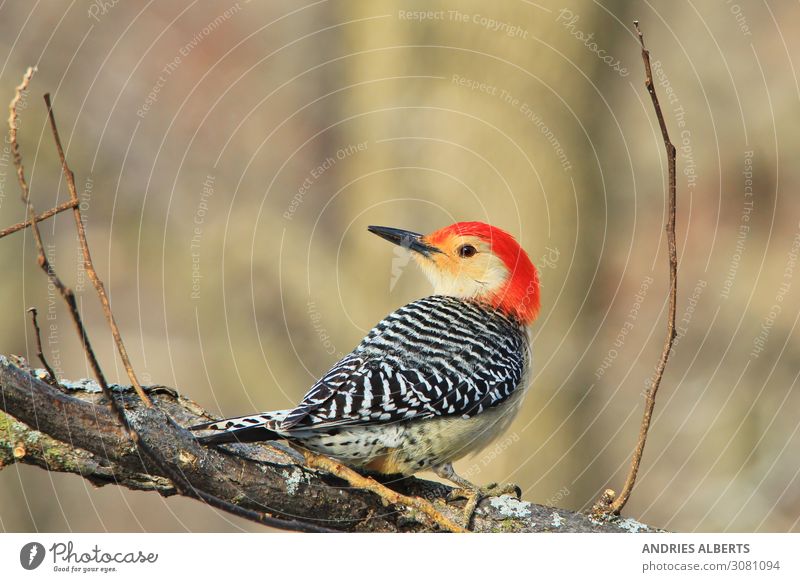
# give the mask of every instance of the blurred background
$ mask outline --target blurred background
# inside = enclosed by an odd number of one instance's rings
[[[605,487],[621,488],[638,432],[646,386],[664,342],[667,299],[665,219],[666,157],[647,91],[633,19],[641,21],[669,131],[678,151],[679,336],[659,396],[640,476],[625,514],[659,527],[681,531],[800,531],[800,352],[795,332],[800,314],[800,208],[798,204],[798,5],[737,0],[713,3],[544,2],[310,2],[95,2],[0,4],[0,101],[7,104],[27,65],[39,67],[22,109],[20,138],[35,205],[41,211],[67,199],[40,95],[50,91],[71,167],[75,171],[94,260],[109,292],[132,361],[143,382],[174,386],[215,414],[230,415],[290,406],[385,313],[429,293],[429,284],[401,252],[365,231],[370,223],[427,232],[461,219],[488,221],[515,234],[541,270],[544,304],[534,330],[536,374],[519,418],[496,445],[456,467],[475,482],[517,481],[528,500],[579,510],[591,505]],[[191,501],[92,485],[78,477],[13,465],[0,470],[0,531],[225,531],[262,529]],[[0,241],[2,263],[0,352],[36,359],[26,308],[39,307],[50,364],[66,379],[91,376],[63,304],[37,267],[31,234],[19,232]],[[72,217],[66,214],[41,226],[52,263],[78,294],[92,340],[110,379],[127,382],[79,258]],[[24,219],[7,143],[0,158],[0,228]]]

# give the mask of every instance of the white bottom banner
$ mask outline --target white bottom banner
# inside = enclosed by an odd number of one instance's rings
[[[177,580],[186,576],[205,579],[290,580],[355,581],[368,578],[382,582],[397,580],[493,580],[513,579],[654,580],[800,580],[800,534],[326,534],[96,534],[0,534],[0,570],[3,580],[128,580],[140,582],[144,579]]]

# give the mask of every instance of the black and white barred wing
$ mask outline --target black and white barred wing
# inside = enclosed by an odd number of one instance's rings
[[[524,330],[516,323],[481,306],[448,297],[434,296],[414,302],[390,314],[371,331],[354,352],[336,364],[306,395],[301,403],[280,422],[279,429],[287,432],[347,425],[359,425],[444,416],[471,417],[506,400],[521,383],[528,357],[527,341]]]
[[[306,427],[319,425],[323,423],[330,427],[339,424],[351,424],[358,420],[352,413],[352,395],[358,392],[366,362],[364,358],[352,353],[341,360],[330,370],[308,391],[299,405],[289,413],[281,423],[281,429],[288,430],[300,426]]]

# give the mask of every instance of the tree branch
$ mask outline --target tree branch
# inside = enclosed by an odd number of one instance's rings
[[[146,406],[151,405],[148,397],[142,389],[131,363],[110,305],[109,299],[104,286],[94,267],[88,244],[73,172],[68,166],[56,122],[49,93],[43,96],[47,107],[48,117],[57,151],[72,203],[78,238],[84,261],[84,268],[97,293],[119,354],[133,387]]]
[[[71,201],[67,201],[49,210],[43,212],[35,217],[34,220],[38,223],[59,213],[72,208],[75,206],[75,202]],[[4,229],[0,230],[0,238],[29,227],[33,224],[33,220],[27,219]]]
[[[345,486],[342,481],[304,466],[302,456],[278,445],[240,444],[216,448],[201,447],[182,426],[190,426],[211,418],[199,405],[161,385],[145,388],[155,405],[148,409],[131,388],[113,385],[110,391],[141,439],[193,487],[246,510],[262,512],[293,523],[295,529],[381,532],[436,531],[403,506],[386,506],[371,492]],[[96,485],[117,484],[131,489],[155,491],[164,496],[187,494],[167,477],[163,469],[142,456],[95,381],[61,382],[63,392],[41,381],[45,371],[31,371],[21,358],[0,356],[0,407],[5,413],[0,413],[0,467],[16,462],[31,464],[50,470],[79,474]],[[475,515],[474,530],[485,532],[615,532],[656,530],[629,519],[597,520],[582,514],[503,497],[484,500]],[[461,514],[460,504],[446,504],[441,500],[451,488],[438,483],[412,478],[390,483],[393,490],[430,500],[442,514],[456,521]]]
[[[645,72],[645,86],[650,96],[660,127],[668,161],[668,198],[667,221],[665,228],[668,246],[669,294],[667,333],[663,349],[646,393],[645,405],[637,443],[632,456],[629,470],[621,492],[617,496],[611,488],[606,490],[592,509],[595,514],[619,514],[627,502],[633,489],[641,462],[651,422],[656,400],[656,395],[671,353],[676,334],[675,322],[676,318],[677,288],[676,213],[676,149],[670,140],[666,124],[653,82],[649,50],[645,46],[644,39],[637,20],[633,22],[641,47],[641,55]]]
[[[48,383],[57,383],[58,379],[54,371],[48,362],[44,354],[41,341],[41,334],[37,319],[38,310],[34,307],[30,307],[27,311],[31,314],[33,328],[34,328],[35,339],[37,351],[37,356],[48,374]]]

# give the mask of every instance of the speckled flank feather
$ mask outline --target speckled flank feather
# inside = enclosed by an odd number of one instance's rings
[[[203,438],[206,443],[235,441],[240,435],[248,440],[266,440],[257,435],[285,438],[309,449],[335,457],[348,464],[385,473],[409,473],[447,463],[485,446],[510,423],[519,404],[529,368],[530,355],[526,327],[516,319],[481,302],[444,296],[432,296],[411,303],[390,314],[371,331],[351,354],[342,359],[310,389],[300,404],[292,410],[270,412],[214,422],[196,428],[223,431]]]

